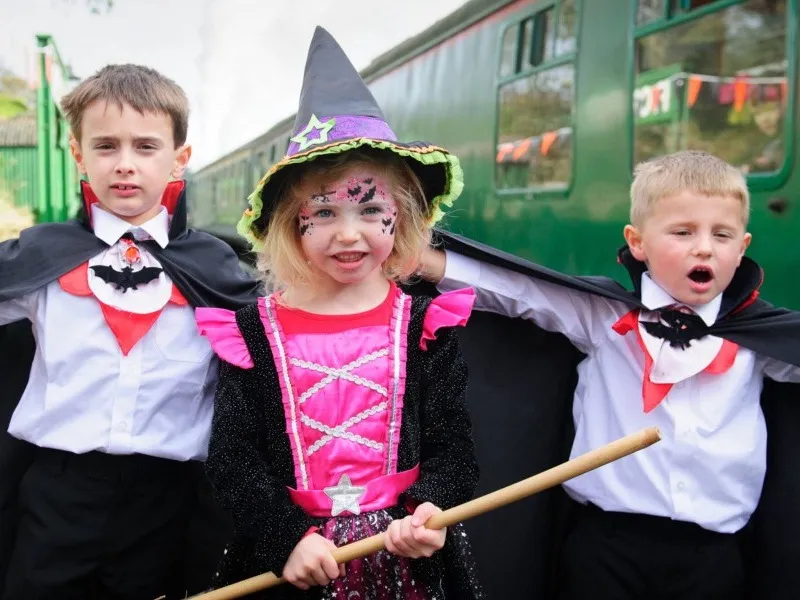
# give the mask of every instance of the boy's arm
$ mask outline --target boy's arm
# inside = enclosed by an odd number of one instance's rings
[[[762,370],[765,376],[779,382],[800,383],[800,366],[797,366],[770,358],[762,357]]]
[[[608,335],[611,324],[620,316],[613,302],[587,293],[583,293],[466,257],[450,251],[428,250],[423,256],[420,276],[435,283],[440,292],[472,286],[476,292],[475,308],[516,318],[530,319],[543,329],[562,333],[581,350],[586,350]]]
[[[33,319],[33,312],[37,294],[33,293],[22,297],[9,300],[4,302],[0,302],[0,325],[4,325],[25,319]]]

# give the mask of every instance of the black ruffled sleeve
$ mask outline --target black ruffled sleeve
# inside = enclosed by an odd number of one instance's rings
[[[270,571],[280,575],[291,552],[314,522],[301,508],[291,502],[285,482],[276,476],[270,465],[270,457],[259,450],[267,447],[265,404],[263,397],[263,382],[259,385],[255,369],[243,369],[222,361],[215,401],[215,407],[206,468],[217,499],[232,515],[236,538],[249,540],[255,556],[249,557],[251,564],[263,572]]]
[[[441,508],[446,509],[470,500],[475,492],[478,480],[478,464],[475,456],[471,420],[466,406],[467,366],[461,353],[456,329],[448,327],[438,330],[436,339],[428,342],[428,350],[423,352],[423,383],[421,388],[420,421],[421,431],[420,478],[406,490],[405,496],[417,502],[430,502]]]

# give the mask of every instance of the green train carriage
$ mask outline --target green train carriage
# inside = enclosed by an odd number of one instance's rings
[[[472,0],[452,14],[373,61],[362,73],[400,139],[426,139],[447,147],[460,157],[465,171],[465,192],[442,224],[445,228],[556,269],[577,274],[605,274],[627,283],[613,260],[628,216],[628,191],[635,163],[646,158],[684,148],[699,148],[715,153],[745,171],[752,194],[751,255],[763,265],[767,275],[762,294],[775,303],[800,309],[800,292],[791,283],[800,263],[791,250],[800,218],[794,205],[800,189],[796,151],[798,0]],[[246,203],[245,197],[265,171],[285,153],[294,116],[288,117],[259,137],[192,175],[194,224],[241,245],[232,229]]]

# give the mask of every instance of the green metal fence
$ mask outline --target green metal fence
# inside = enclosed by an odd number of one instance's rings
[[[64,221],[74,215],[79,203],[78,176],[69,151],[69,127],[60,109],[58,102],[67,89],[73,79],[70,71],[61,58],[53,40],[49,35],[37,35],[37,43],[39,50],[39,84],[37,92],[37,145],[38,149],[37,194],[38,204],[36,213],[40,222]]]
[[[0,197],[17,207],[29,209],[37,222],[59,222],[74,216],[79,204],[79,177],[69,149],[69,126],[61,111],[58,103],[63,94],[67,92],[72,81],[70,70],[63,63],[52,38],[48,35],[38,35],[37,39],[39,76],[35,111],[24,113],[8,119],[0,119]]]
[[[37,149],[35,145],[31,147],[0,147],[0,197],[9,199],[14,206],[35,211],[37,207],[38,167]]]

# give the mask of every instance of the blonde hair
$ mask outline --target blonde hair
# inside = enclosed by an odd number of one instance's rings
[[[333,181],[343,176],[349,169],[361,165],[378,170],[388,178],[391,194],[397,205],[398,214],[393,248],[382,269],[387,279],[399,282],[408,281],[417,269],[423,249],[430,245],[431,229],[424,214],[425,198],[421,182],[404,159],[386,150],[357,149],[338,154],[318,157],[311,162],[294,168],[281,184],[277,193],[276,205],[263,240],[263,248],[258,257],[257,268],[270,288],[278,289],[313,283],[314,274],[302,251],[299,228],[299,212],[307,199],[299,195],[298,189],[304,182],[313,181],[320,194]]]
[[[687,191],[709,196],[716,195],[736,198],[741,203],[743,223],[746,228],[749,220],[750,198],[745,178],[739,170],[722,160],[706,152],[694,150],[686,150],[663,156],[641,163],[635,168],[633,181],[630,192],[631,196],[630,221],[636,227],[640,227],[649,216],[655,204],[661,199]]]
[[[153,69],[143,66],[127,64],[106,66],[80,83],[62,99],[61,105],[76,141],[81,142],[81,125],[83,115],[89,105],[98,100],[114,103],[121,109],[126,104],[142,114],[146,112],[168,115],[172,122],[174,144],[176,149],[185,143],[188,132],[189,104],[185,92],[174,82]]]

